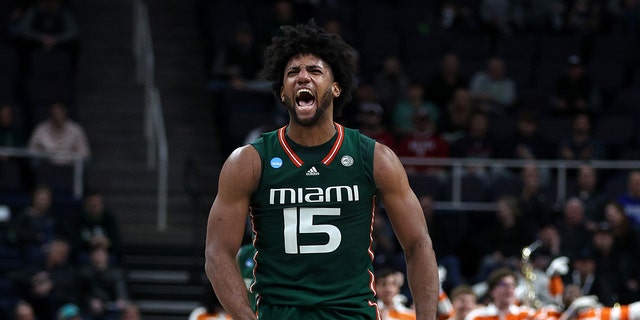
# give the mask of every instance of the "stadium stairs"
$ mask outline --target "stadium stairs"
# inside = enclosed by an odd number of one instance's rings
[[[160,232],[157,227],[157,172],[147,169],[143,123],[143,89],[135,80],[135,68],[132,50],[132,2],[125,0],[103,0],[81,1],[72,1],[80,22],[82,51],[78,67],[77,101],[79,122],[86,128],[92,150],[92,158],[86,169],[86,188],[104,193],[106,203],[119,219],[124,247],[123,265],[127,271],[132,299],[140,306],[144,319],[185,319],[191,309],[198,304],[202,294],[203,270],[203,248],[206,214],[214,194],[220,162],[212,125],[211,105],[205,87],[205,73],[200,44],[194,22],[194,0],[179,1],[161,0],[147,1],[155,54],[155,81],[161,96],[169,149],[169,178],[168,221],[166,230]]]

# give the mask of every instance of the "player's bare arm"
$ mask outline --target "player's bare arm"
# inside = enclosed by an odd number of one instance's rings
[[[412,293],[416,310],[417,320],[435,320],[438,295],[438,282],[437,265],[434,252],[422,209],[416,196],[410,187],[404,168],[396,155],[387,146],[376,143],[374,155],[374,176],[380,197],[385,207],[396,235],[405,253],[407,265],[407,273],[408,283]]]
[[[256,319],[248,300],[245,285],[236,262],[236,255],[242,243],[246,220],[249,210],[249,203],[251,194],[258,184],[261,172],[260,158],[256,150],[251,146],[245,146],[235,150],[224,164],[220,174],[218,192],[210,211],[207,227],[205,265],[206,273],[221,303],[234,319]]]

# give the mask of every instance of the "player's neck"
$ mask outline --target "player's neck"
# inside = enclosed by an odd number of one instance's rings
[[[323,144],[332,139],[336,132],[334,121],[323,121],[311,126],[302,126],[294,122],[290,123],[287,129],[287,136],[297,144],[305,147],[318,146]]]

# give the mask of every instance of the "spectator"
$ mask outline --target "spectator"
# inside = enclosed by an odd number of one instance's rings
[[[594,233],[592,240],[592,245],[596,267],[595,268],[596,278],[600,280],[600,284],[597,295],[600,301],[606,306],[610,307],[617,303],[628,304],[637,300],[640,287],[637,276],[638,264],[638,259],[633,257],[626,252],[618,250],[615,246],[615,238],[611,232],[610,226],[606,223],[601,223]]]
[[[396,57],[387,57],[383,63],[382,70],[379,70],[374,76],[373,82],[374,88],[380,103],[386,110],[392,110],[400,101],[405,99],[410,82],[403,68],[401,61]]]
[[[593,113],[597,108],[598,100],[597,93],[592,80],[583,63],[582,57],[578,55],[570,55],[567,60],[567,64],[565,72],[556,80],[554,95],[552,102],[552,114],[559,116],[574,115],[578,113]]]
[[[575,190],[569,192],[569,198],[574,197],[581,199],[584,205],[586,218],[591,224],[602,221],[604,218],[605,197],[602,191],[599,187],[598,173],[593,166],[586,164],[579,167],[576,182]]]
[[[446,106],[445,112],[441,117],[441,122],[439,125],[439,129],[443,137],[450,145],[454,143],[463,136],[468,131],[470,119],[474,109],[470,92],[466,89],[461,88],[454,91],[451,101]]]
[[[563,160],[598,160],[604,158],[605,152],[602,142],[592,136],[592,122],[590,117],[584,113],[579,113],[573,117],[571,133],[569,137],[562,139],[558,145],[558,157]]]
[[[484,25],[486,32],[493,35],[498,34],[512,34],[513,30],[511,24],[511,13],[510,2],[506,0],[482,0],[479,8],[481,20]]]
[[[533,160],[538,159],[554,159],[556,154],[555,152],[556,148],[553,143],[542,136],[538,130],[538,119],[532,112],[523,112],[518,115],[516,130],[515,134],[507,137],[499,151],[500,157],[507,159]]]
[[[392,131],[397,137],[402,138],[412,133],[416,128],[416,123],[414,120],[414,116],[418,110],[423,109],[428,113],[430,118],[434,125],[438,123],[439,119],[439,112],[437,106],[425,99],[424,89],[423,85],[417,82],[413,82],[408,86],[406,94],[406,99],[402,99],[394,106],[392,114]]]
[[[94,246],[101,246],[108,249],[110,257],[116,261],[119,261],[121,251],[120,240],[120,231],[116,216],[107,208],[105,207],[104,198],[102,194],[95,192],[89,192],[84,195],[82,210],[78,216],[73,229],[76,236],[73,238],[76,240],[75,247],[83,254],[87,254]]]
[[[467,285],[462,284],[462,285],[456,287],[451,290],[450,299],[454,310],[452,316],[447,320],[464,320],[468,313],[478,307],[477,297],[472,288]]]
[[[392,150],[397,151],[396,141],[394,135],[389,131],[384,122],[384,109],[380,104],[373,102],[367,102],[359,105],[359,111],[356,117],[357,128],[365,135],[375,140],[380,143],[384,144],[391,148]]]
[[[540,176],[540,169],[533,165],[529,164],[522,167],[520,174],[521,184],[521,188],[518,199],[523,215],[526,220],[537,228],[540,228],[544,226],[555,222],[555,217],[552,211],[553,204],[548,191]]]
[[[35,313],[32,305],[29,303],[23,300],[19,300],[15,306],[13,310],[14,312],[14,320],[36,320]]]
[[[482,110],[490,114],[500,116],[513,114],[513,105],[516,99],[516,84],[512,79],[507,76],[505,61],[499,57],[493,57],[487,60],[486,70],[476,72],[473,76],[470,83],[470,89],[472,97]]]
[[[469,80],[460,72],[460,63],[458,55],[454,53],[445,53],[442,58],[440,69],[431,75],[425,87],[426,99],[433,102],[440,110],[444,110],[452,99],[457,89],[467,89],[469,85]]]
[[[16,148],[20,149],[26,147],[26,141],[22,131],[16,123],[14,116],[14,110],[12,105],[7,104],[5,105],[0,105],[0,147]],[[15,189],[25,189],[31,186],[31,178],[32,178],[26,158],[4,156],[0,156],[0,165],[7,164],[19,168],[20,185],[15,186]]]
[[[594,295],[598,296],[602,286],[602,280],[597,277],[596,268],[595,256],[591,248],[586,248],[581,250],[571,259],[571,271],[567,278],[563,281],[566,286],[566,292],[570,292],[576,288],[578,289],[581,295]]]
[[[67,110],[63,103],[57,102],[50,105],[49,118],[38,125],[34,130],[28,143],[28,147],[30,151],[47,153],[53,155],[52,163],[59,165],[66,165],[70,164],[69,156],[79,156],[86,160],[90,157],[90,152],[88,140],[84,130],[79,124],[67,117]]]
[[[635,257],[640,257],[640,234],[631,226],[629,217],[625,213],[623,208],[617,201],[609,201],[604,208],[604,220],[610,228],[610,231],[614,238],[614,245],[616,249],[627,253]]]
[[[429,110],[425,108],[415,109],[412,119],[414,127],[410,132],[401,139],[398,145],[398,156],[403,157],[434,158],[447,158],[449,155],[449,144],[438,134],[436,126],[436,121]],[[447,167],[437,166],[427,166],[405,165],[405,169],[408,174],[419,172],[425,172],[436,175],[444,180],[447,171]]]
[[[534,241],[536,229],[524,219],[516,198],[509,196],[505,196],[497,200],[495,216],[497,223],[490,224],[484,234],[484,238],[478,243],[482,243],[482,247],[477,248],[481,250],[482,258],[478,272],[477,280],[485,279],[490,273],[502,267],[513,268],[517,267],[520,257],[521,249]]]
[[[609,20],[611,24],[610,29],[613,34],[632,35],[640,35],[640,1],[636,0],[614,0],[608,2],[606,10],[610,17]]]
[[[523,319],[532,317],[532,311],[530,307],[518,304],[517,298],[515,294],[515,290],[518,279],[516,274],[512,269],[504,268],[500,268],[492,272],[487,278],[489,302],[488,306],[482,306],[470,311],[465,319],[470,320],[489,319],[487,318],[497,319]]]
[[[451,157],[458,158],[491,159],[495,157],[498,147],[498,143],[488,132],[489,119],[487,114],[481,111],[476,111],[471,116],[468,129],[464,136],[457,140],[451,147],[450,151]],[[485,166],[477,165],[466,168],[468,173],[477,175],[488,179],[488,173]]]
[[[270,91],[270,85],[260,77],[260,72],[262,68],[263,58],[262,49],[256,41],[254,33],[250,25],[241,23],[235,27],[234,37],[231,42],[219,52],[214,62],[213,71],[214,79],[216,79],[217,86],[224,88],[230,87],[237,90],[241,90],[245,89],[266,92]]]
[[[27,262],[37,263],[44,259],[44,250],[49,243],[59,234],[63,233],[61,225],[50,212],[53,199],[51,189],[44,185],[39,185],[32,191],[31,204],[21,214],[16,217],[15,225],[15,229],[17,244],[22,251]]]
[[[585,217],[584,206],[581,200],[577,198],[570,198],[565,203],[562,214],[563,214],[562,219],[557,223],[557,227],[561,240],[561,254],[572,258],[578,256],[583,250],[588,249],[588,245],[591,241],[592,237],[592,231],[587,227],[587,223]]]
[[[0,105],[0,147],[22,148],[26,145],[26,141],[23,135],[22,131],[18,126],[15,120],[14,115],[14,109],[12,105],[8,104],[3,104],[5,105]]]
[[[18,271],[14,279],[16,283],[16,287],[21,297],[24,297],[33,307],[38,320],[54,320],[57,310],[67,303],[77,303],[79,298],[77,270],[70,262],[70,245],[65,239],[57,238],[49,243],[47,247],[46,259],[43,264],[33,264],[24,269]]]
[[[118,319],[121,311],[128,303],[129,298],[125,275],[119,267],[110,264],[109,255],[107,248],[101,245],[96,245],[91,250],[89,263],[81,266],[80,271],[80,280],[84,307],[94,319],[113,320]]]
[[[468,33],[477,31],[474,8],[473,9],[471,4],[461,3],[451,0],[445,0],[441,2],[439,9],[439,15],[437,23],[438,28],[445,32],[458,33]]]
[[[128,303],[123,309],[120,316],[119,320],[141,320],[141,316],[139,307],[135,304],[133,303]]]
[[[396,319],[415,319],[415,311],[411,310],[406,304],[407,298],[399,292],[404,283],[404,274],[401,272],[388,269],[383,269],[375,273],[375,280],[376,287],[375,291],[378,302],[378,306],[381,315],[381,319],[393,320]]]
[[[634,229],[639,230],[640,232],[640,170],[634,170],[628,173],[627,187],[627,191],[622,195],[618,196],[617,201],[621,204],[624,209],[624,211],[629,218]]]
[[[78,26],[76,18],[71,10],[59,0],[38,0],[27,9],[18,26],[17,35],[27,52],[40,49],[45,50],[59,49],[68,50],[73,56],[77,55]]]

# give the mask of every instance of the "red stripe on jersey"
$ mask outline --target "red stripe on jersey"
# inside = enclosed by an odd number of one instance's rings
[[[300,168],[303,164],[303,161],[295,154],[289,145],[286,140],[285,135],[286,126],[281,128],[278,131],[278,138],[280,143],[282,147],[296,167]]]
[[[337,138],[329,153],[327,155],[322,161],[323,164],[328,165],[331,163],[336,156],[344,140],[344,127],[338,123],[334,123],[338,134]]]

